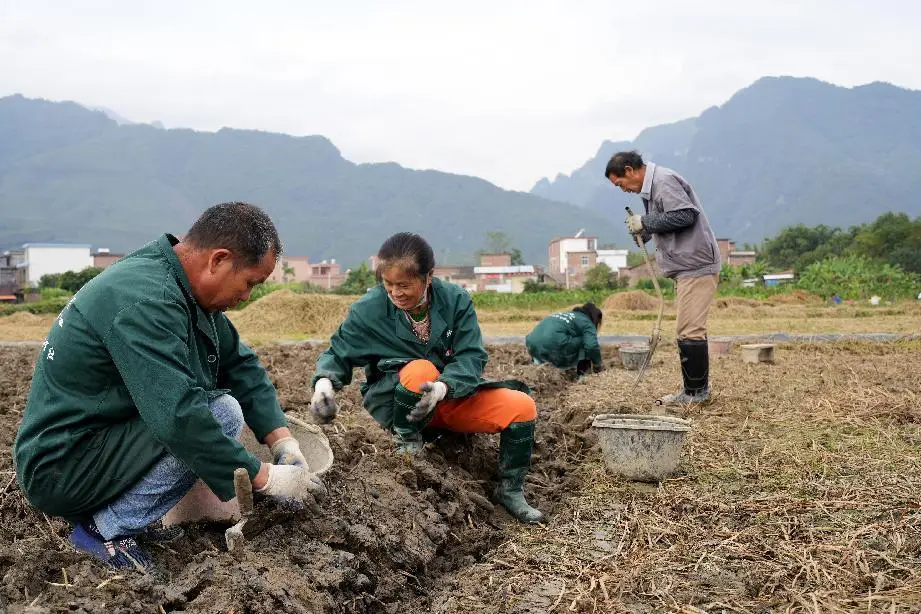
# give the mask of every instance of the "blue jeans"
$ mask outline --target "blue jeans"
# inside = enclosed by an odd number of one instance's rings
[[[166,454],[154,464],[145,475],[119,497],[94,513],[93,518],[100,533],[106,539],[138,533],[152,523],[160,519],[189,492],[197,479],[196,475],[178,459],[170,454]],[[209,409],[220,424],[225,435],[234,439],[238,438],[245,424],[242,409],[235,398],[225,394],[214,399],[210,404]]]

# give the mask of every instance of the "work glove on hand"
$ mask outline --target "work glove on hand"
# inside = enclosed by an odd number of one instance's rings
[[[278,440],[270,446],[270,449],[276,465],[289,465],[306,468],[309,468],[306,459],[300,449],[297,440],[293,437],[289,436]]]
[[[438,402],[443,400],[447,393],[447,386],[443,382],[437,381],[432,382],[424,382],[420,387],[420,391],[423,395],[408,415],[408,419],[413,422],[421,421],[431,414]]]
[[[338,408],[334,396],[333,383],[327,378],[319,378],[314,387],[314,393],[311,400],[311,407],[313,412],[320,422],[325,424],[331,422],[336,416]]]
[[[301,467],[294,465],[270,465],[268,467],[268,476],[265,486],[254,491],[267,496],[309,504],[324,500],[327,495],[327,490],[321,479],[312,473],[305,467]]]
[[[634,235],[637,235],[642,233],[644,229],[643,224],[643,217],[637,214],[631,215],[628,214],[626,217],[626,222],[629,232]]]

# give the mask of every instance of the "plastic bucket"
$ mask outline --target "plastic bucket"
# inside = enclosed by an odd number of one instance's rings
[[[687,433],[692,427],[690,422],[676,417],[660,415],[602,414],[595,418],[591,426],[598,436],[606,466],[614,473],[635,481],[658,482],[674,474],[678,467],[682,450]]]
[[[640,370],[648,357],[650,350],[649,345],[623,345],[618,348],[619,354],[625,369],[632,371]]]

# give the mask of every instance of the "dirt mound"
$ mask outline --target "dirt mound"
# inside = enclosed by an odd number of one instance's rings
[[[714,304],[717,309],[725,309],[734,307],[753,308],[763,306],[766,304],[756,300],[740,297],[725,297],[716,299]]]
[[[13,325],[33,325],[43,323],[47,318],[25,311],[19,311],[6,316],[1,316],[4,324]]]
[[[298,294],[285,289],[267,295],[238,312],[229,312],[230,318],[243,337],[259,339],[269,334],[277,338],[292,337],[325,336],[332,332],[345,317],[353,298],[318,294]]]
[[[768,303],[776,305],[793,304],[820,304],[823,302],[821,298],[817,296],[801,290],[795,290],[789,293],[776,295],[769,298]]]
[[[608,297],[603,304],[603,310],[607,311],[628,310],[652,310],[658,308],[659,304],[657,299],[646,293],[641,291],[629,291],[627,292],[618,292]]]

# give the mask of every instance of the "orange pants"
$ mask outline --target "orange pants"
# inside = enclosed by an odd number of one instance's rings
[[[511,423],[533,421],[537,415],[535,402],[528,394],[515,390],[497,388],[495,389],[482,389],[467,397],[441,401],[436,407],[434,415],[428,427],[463,433],[497,433],[508,427]],[[410,391],[420,393],[420,387],[424,382],[435,381],[441,374],[430,360],[413,360],[399,371],[400,383]]]

